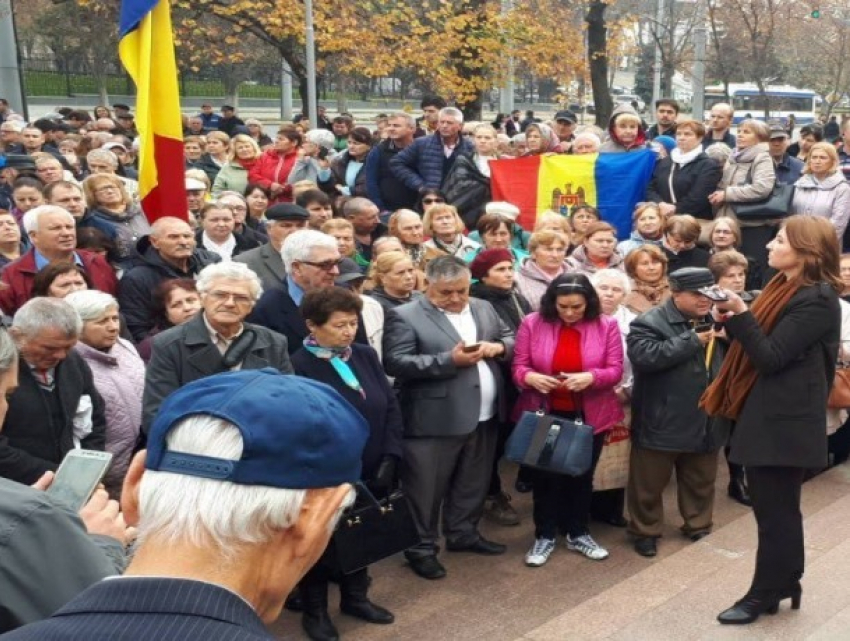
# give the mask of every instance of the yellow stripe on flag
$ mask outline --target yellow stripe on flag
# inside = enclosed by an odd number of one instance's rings
[[[554,155],[542,157],[538,174],[537,215],[544,211],[551,210],[567,215],[576,204],[588,204],[596,206],[597,200],[595,169],[598,154],[576,155]]]

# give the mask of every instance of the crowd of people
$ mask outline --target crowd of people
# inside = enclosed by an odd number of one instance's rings
[[[381,499],[401,487],[420,541],[403,553],[413,573],[430,581],[448,576],[441,550],[488,556],[506,554],[507,546],[481,536],[481,518],[507,528],[522,522],[509,490],[532,495],[534,533],[523,562],[543,567],[563,539],[567,550],[599,562],[611,555],[592,535],[592,522],[625,528],[637,554],[654,557],[666,522],[661,495],[675,470],[682,534],[696,542],[711,533],[720,450],[729,468],[728,496],[753,509],[760,531],[753,587],[718,619],[724,623],[750,623],[788,598],[799,608],[804,560],[799,490],[807,475],[850,456],[846,408],[826,406],[841,343],[850,333],[850,236],[850,119],[837,146],[803,126],[796,151],[784,124],[744,119],[733,136],[730,105],[713,105],[709,124],[682,115],[676,100],[660,99],[653,128],[628,104],[616,109],[606,131],[580,126],[571,111],[558,111],[549,123],[515,113],[490,123],[471,123],[439,97],[425,97],[420,120],[403,111],[382,117],[374,131],[347,114],[283,124],[272,141],[258,120],[241,120],[230,105],[185,118],[186,209],[151,221],[139,205],[134,121],[128,107],[64,110],[28,124],[6,109],[0,124],[0,306],[8,328],[0,331],[0,513],[21,517],[14,539],[0,537],[0,576],[14,576],[17,589],[0,594],[0,631],[23,627],[8,638],[35,639],[67,629],[94,630],[107,623],[77,617],[114,599],[176,601],[184,625],[205,628],[180,607],[181,599],[205,600],[233,610],[229,624],[256,634],[286,606],[301,611],[305,634],[317,641],[339,639],[328,605],[328,582],[339,582],[342,613],[376,624],[392,624],[395,614],[369,599],[369,569],[340,574],[330,532],[355,480]],[[518,225],[519,207],[492,199],[489,161],[539,154],[625,153],[653,148],[659,157],[626,239],[590,204],[538,214],[533,230]],[[593,428],[591,467],[579,477],[502,463],[507,439],[523,413],[541,411],[564,420],[582,419]],[[78,515],[61,511],[42,496],[67,453],[76,448],[107,451],[113,458],[100,488]],[[613,452],[610,432],[627,428],[632,444],[617,487],[594,488],[598,460]],[[738,207],[767,200],[780,184],[795,186],[786,213],[749,218]],[[142,608],[126,619],[128,627],[153,625]],[[146,588],[138,577],[158,577],[164,584]]]

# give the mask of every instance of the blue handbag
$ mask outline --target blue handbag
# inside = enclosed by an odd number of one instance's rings
[[[580,476],[588,472],[592,465],[593,443],[593,428],[584,422],[580,413],[577,419],[569,419],[559,416],[547,414],[541,409],[536,412],[525,411],[514,428],[506,444],[505,457],[510,461],[536,469],[558,474],[573,476]]]

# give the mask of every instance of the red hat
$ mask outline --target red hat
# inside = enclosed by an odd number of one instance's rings
[[[514,258],[510,250],[502,248],[488,249],[480,252],[470,264],[470,269],[472,277],[479,280],[486,276],[491,268],[497,264],[506,261],[513,262]]]

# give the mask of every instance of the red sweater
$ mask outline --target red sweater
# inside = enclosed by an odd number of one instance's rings
[[[282,202],[292,202],[292,186],[287,183],[288,177],[297,159],[297,150],[283,156],[272,148],[263,153],[249,169],[249,182],[258,184],[268,189],[271,188],[272,183],[277,183],[283,186],[283,191],[271,200],[271,204]]]
[[[552,361],[552,371],[555,376],[561,373],[578,373],[582,371],[581,345],[581,336],[578,330],[572,327],[562,326],[559,333],[558,340]],[[551,409],[567,412],[577,411],[575,394],[564,388],[559,388],[551,393]]]
[[[0,308],[5,315],[13,316],[21,306],[31,298],[34,278],[38,271],[35,262],[34,249],[30,249],[18,259],[8,264],[2,271],[0,275],[0,280],[6,287],[0,288]],[[107,261],[98,254],[82,250],[76,250],[93,288],[115,296],[117,291],[117,279],[114,271]]]

